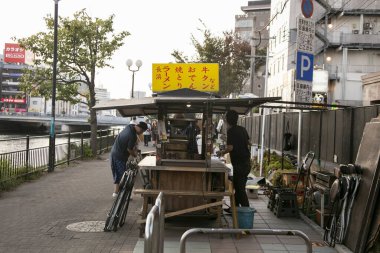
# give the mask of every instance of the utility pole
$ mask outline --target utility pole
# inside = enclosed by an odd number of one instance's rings
[[[52,172],[54,171],[55,163],[55,113],[56,91],[56,85],[57,79],[56,81],[57,71],[57,62],[58,56],[57,52],[58,42],[58,4],[59,0],[54,0],[55,4],[54,21],[54,31],[53,64],[53,79],[52,98],[51,119],[50,126],[49,149],[49,161],[48,172]]]
[[[252,23],[252,30],[251,49],[251,64],[250,69],[251,67],[250,80],[250,93],[254,94],[254,86],[255,68],[255,55],[256,53],[255,30],[256,16],[253,16]]]

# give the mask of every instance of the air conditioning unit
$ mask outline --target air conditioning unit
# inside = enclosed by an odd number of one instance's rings
[[[369,23],[364,23],[364,29],[366,30],[371,28],[371,24]]]
[[[366,30],[362,33],[365,34],[373,34],[372,30]]]
[[[359,34],[359,30],[353,30],[352,33],[355,34]]]

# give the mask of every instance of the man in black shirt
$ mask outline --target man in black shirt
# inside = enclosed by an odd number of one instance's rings
[[[115,186],[114,192],[112,196],[116,197],[119,190],[119,184],[124,172],[126,171],[126,163],[130,155],[137,157],[137,150],[136,146],[137,142],[137,136],[143,133],[147,128],[147,124],[141,121],[138,125],[131,124],[126,127],[118,134],[112,147],[110,156],[111,166],[112,173]]]
[[[249,149],[250,143],[248,134],[245,128],[237,125],[238,117],[238,113],[233,110],[229,110],[226,114],[226,119],[228,124],[227,137],[227,144],[226,149],[221,151],[219,155],[223,155],[227,153],[230,153],[231,162],[233,167],[233,183],[235,191],[235,198],[236,206],[249,206],[249,203],[245,188],[247,180],[248,175],[251,169],[250,160],[250,153]]]

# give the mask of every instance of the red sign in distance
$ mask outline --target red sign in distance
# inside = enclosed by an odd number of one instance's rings
[[[11,43],[5,43],[4,54],[4,62],[7,63],[25,63],[25,50],[22,48],[21,48],[19,44]]]

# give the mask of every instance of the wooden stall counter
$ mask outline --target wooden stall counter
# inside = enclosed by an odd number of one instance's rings
[[[229,196],[232,209],[233,223],[233,227],[237,229],[237,217],[233,192],[232,184],[228,179],[228,168],[223,162],[218,159],[212,159],[209,168],[205,161],[197,160],[187,160],[169,161],[164,165],[156,165],[156,156],[146,156],[139,164],[140,171],[144,169],[149,178],[152,189],[135,189],[134,194],[141,194],[143,199],[142,219],[138,221],[140,224],[140,235],[142,236],[144,228],[145,219],[148,212],[148,204],[153,202],[160,192],[164,192],[165,212],[165,218],[186,214],[203,215],[216,215],[217,223],[221,228],[221,219],[223,200],[225,196]]]

